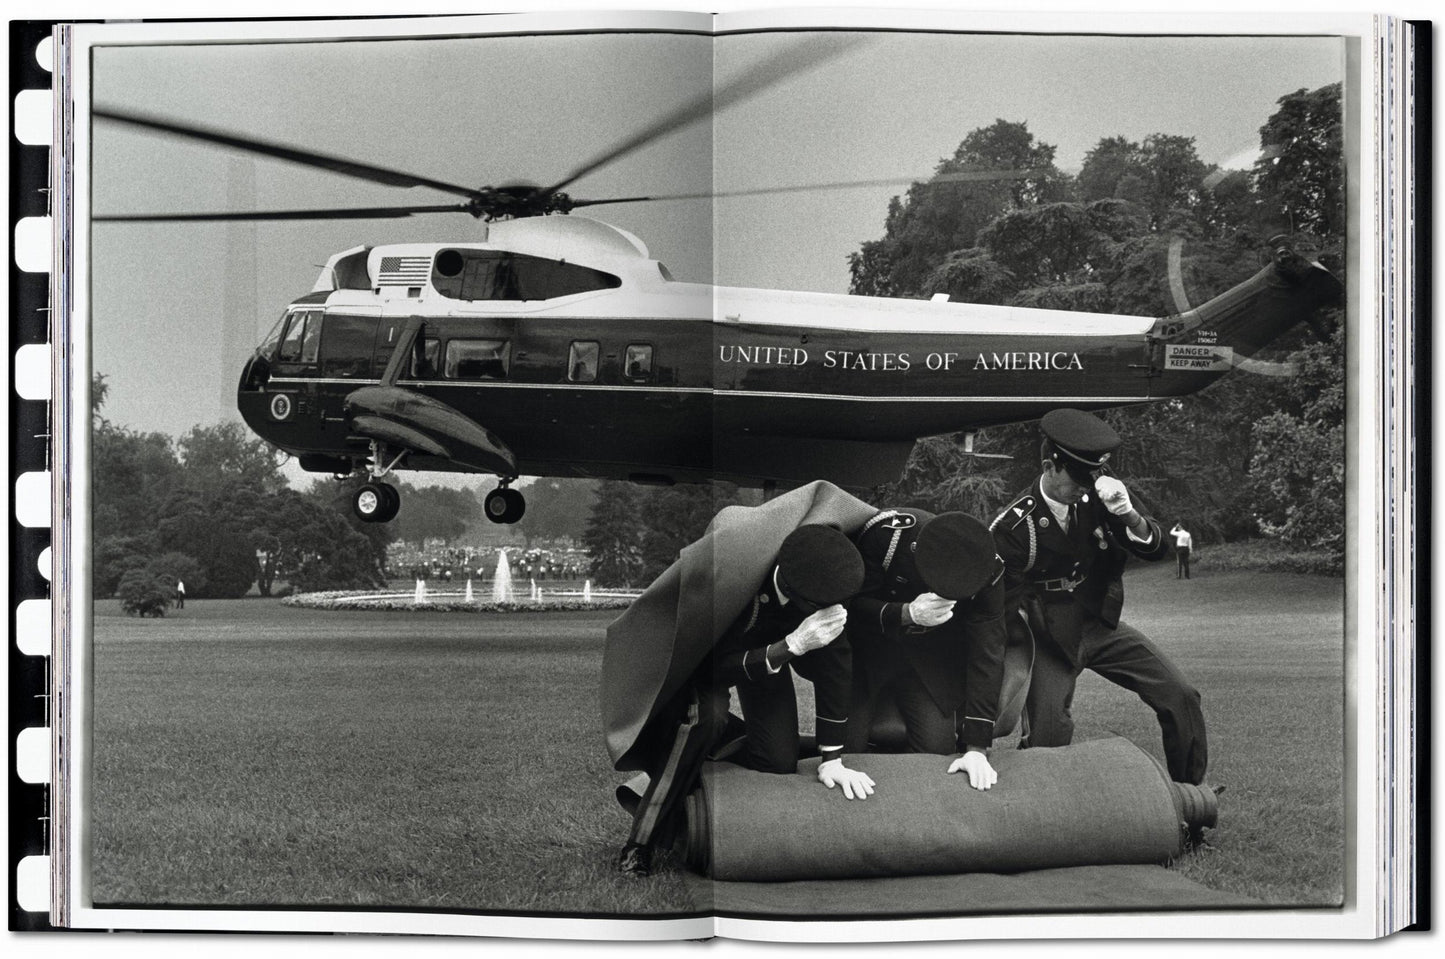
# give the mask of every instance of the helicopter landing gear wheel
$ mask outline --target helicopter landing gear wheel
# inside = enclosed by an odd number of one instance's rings
[[[513,524],[521,519],[525,511],[525,499],[519,491],[508,488],[499,488],[488,494],[484,502],[484,510],[488,519],[495,523]]]
[[[396,516],[400,506],[400,496],[397,490],[389,484],[374,482],[368,482],[359,487],[353,496],[352,504],[355,515],[364,522],[381,523],[389,521]]]

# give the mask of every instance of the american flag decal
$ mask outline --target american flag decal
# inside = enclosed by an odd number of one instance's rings
[[[427,256],[386,256],[381,259],[378,286],[403,286],[412,287],[425,285],[429,279],[431,268],[431,258]]]

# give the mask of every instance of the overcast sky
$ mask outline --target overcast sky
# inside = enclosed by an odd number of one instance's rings
[[[1025,122],[1039,140],[1058,146],[1057,165],[1073,172],[1102,136],[1138,139],[1155,132],[1192,136],[1205,162],[1247,164],[1279,96],[1343,78],[1345,43],[1335,38],[1140,38],[896,33],[849,45],[832,59],[581,179],[568,189],[581,197],[739,190],[886,178],[923,178],[972,130],[1000,118]],[[593,34],[587,35],[325,43],[107,47],[94,57],[94,102],[233,130],[453,182],[481,185],[520,180],[552,182],[665,113],[809,37],[798,33],[731,36]],[[94,367],[112,383],[105,414],[124,426],[173,434],[234,416],[233,388],[246,355],[291,299],[308,291],[327,256],[355,245],[417,240],[460,241],[474,235],[475,222],[460,214],[403,220],[273,224],[96,224],[92,247]],[[848,252],[881,235],[888,200],[901,185],[751,197],[607,206],[592,214],[638,235],[679,279],[773,288],[846,292]],[[451,202],[445,193],[390,188],[267,159],[237,161],[235,153],[97,123],[94,136],[95,213],[223,210],[244,203],[250,178],[257,208]]]

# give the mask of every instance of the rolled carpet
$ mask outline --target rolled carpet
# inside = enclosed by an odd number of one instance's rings
[[[724,881],[774,881],[987,872],[1001,873],[1084,865],[1162,863],[1180,854],[1189,826],[1214,826],[1218,808],[1211,790],[1172,783],[1158,762],[1123,738],[1110,738],[1060,748],[1001,751],[990,758],[1000,777],[990,791],[972,790],[964,773],[946,774],[950,757],[918,754],[849,756],[847,765],[868,772],[877,782],[876,794],[864,801],[850,801],[816,781],[816,759],[801,762],[798,775],[763,774],[730,763],[711,763],[705,768],[701,786],[688,797],[685,854],[690,868]]]

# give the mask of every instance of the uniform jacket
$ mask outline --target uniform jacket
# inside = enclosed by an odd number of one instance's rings
[[[1148,560],[1158,560],[1168,553],[1168,544],[1157,521],[1144,515],[1149,531],[1149,541],[1140,544],[1128,535],[1124,518],[1111,514],[1093,491],[1086,492],[1074,508],[1075,520],[1067,532],[1061,529],[1037,482],[1003,509],[990,526],[1005,567],[1006,605],[1011,614],[1033,597],[1054,604],[1070,597],[1084,615],[1096,617],[1110,628],[1117,626],[1123,607],[1122,573],[1130,554]]]
[[[914,565],[912,550],[922,524],[934,516],[927,511],[912,509],[883,510],[857,538],[865,566],[864,591],[850,603],[849,632],[854,651],[854,669],[866,680],[887,674],[885,666],[901,658],[915,671],[936,704],[945,712],[960,711],[965,719],[963,730],[967,745],[990,746],[998,714],[1007,636],[1004,624],[1004,586],[1000,579],[988,585],[970,600],[957,602],[952,619],[932,629],[903,622],[906,604],[928,590]],[[869,696],[876,691],[876,683],[867,684]]]
[[[717,643],[712,653],[710,682],[719,687],[730,687],[754,681],[790,665],[799,674],[813,683],[817,722],[815,728],[818,746],[828,748],[840,748],[844,745],[852,688],[852,654],[847,629],[827,645],[796,657],[785,651],[770,658],[767,653],[769,645],[783,640],[808,617],[797,604],[781,602],[773,577],[769,576],[750,604]]]
[[[644,769],[657,751],[669,749],[674,731],[658,720],[667,713],[667,707],[709,657],[716,644],[755,599],[772,570],[780,544],[792,530],[806,523],[831,523],[850,535],[878,510],[829,483],[819,481],[782,494],[758,507],[728,507],[721,511],[700,540],[684,548],[676,561],[607,630],[603,658],[600,696],[603,726],[610,755],[617,769]]]

